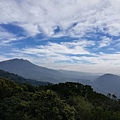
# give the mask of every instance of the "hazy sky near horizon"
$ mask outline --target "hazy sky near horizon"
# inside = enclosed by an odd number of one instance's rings
[[[29,60],[34,63],[38,65],[43,66],[50,68],[57,69],[62,69],[79,71],[88,72],[106,72],[120,74],[120,6],[120,0],[62,0],[1,0],[0,3],[0,61],[16,58],[21,58]]]

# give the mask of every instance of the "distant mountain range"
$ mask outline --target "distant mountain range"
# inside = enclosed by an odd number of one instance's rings
[[[107,95],[109,93],[114,94],[120,97],[120,76],[119,76],[112,74],[107,74],[101,75],[89,73],[79,72],[74,71],[58,70],[49,69],[44,67],[38,66],[32,63],[27,60],[21,59],[13,59],[9,60],[0,62],[0,69],[1,69],[8,72],[16,74],[25,78],[27,82],[30,79],[39,81],[53,83],[68,82],[66,81],[74,82],[78,82],[83,84],[86,85],[86,84],[92,86],[94,90],[98,91],[99,92],[103,93]]]
[[[77,72],[73,71],[57,70],[49,69],[44,67],[38,66],[32,63],[27,60],[21,59],[13,59],[9,60],[0,62],[0,69],[7,71],[11,73],[14,73],[19,75],[27,79],[32,79],[40,81],[48,82],[48,81],[52,83],[56,83],[70,81],[77,81],[78,83],[78,79],[83,81],[87,80],[88,82],[88,78],[91,79],[95,79],[96,77],[96,75],[89,73]]]
[[[88,79],[92,81],[96,79],[100,74],[97,74],[96,72],[96,74],[85,72],[69,71],[67,70],[59,70],[59,72],[61,72],[64,76],[75,79],[75,78],[78,79],[82,79],[86,80],[84,79],[88,80]]]
[[[32,63],[26,60],[20,59],[10,59],[12,60],[8,60],[6,61],[0,62],[0,69],[13,73],[17,74],[27,79],[32,79],[36,80],[41,81],[57,82],[58,80],[59,79],[55,78],[57,74],[58,76],[59,72],[54,70],[50,69],[35,65]]]

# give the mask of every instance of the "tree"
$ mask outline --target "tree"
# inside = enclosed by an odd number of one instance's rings
[[[118,99],[117,98],[117,97],[114,93],[112,96],[113,101],[114,100]]]
[[[109,92],[107,95],[108,98],[111,98],[111,94]]]

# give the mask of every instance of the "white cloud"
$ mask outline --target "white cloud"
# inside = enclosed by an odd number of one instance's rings
[[[95,44],[94,43],[93,41],[82,40],[84,41],[76,40],[72,42],[61,42],[60,44],[56,43],[52,43],[50,42],[46,45],[39,45],[32,47],[31,47],[20,49],[13,48],[13,53],[8,53],[8,55],[11,55],[13,57],[21,57],[25,58],[26,55],[26,58],[36,57],[34,59],[39,58],[40,59],[39,62],[42,63],[55,63],[60,61],[64,63],[64,62],[68,61],[72,63],[74,63],[74,59],[71,57],[69,56],[73,55],[72,56],[88,54],[88,55],[90,54],[86,48],[87,47]]]
[[[64,45],[65,43],[65,45],[70,47],[75,46],[83,46],[81,47],[94,46],[95,45],[95,41],[87,40],[75,40],[72,42],[63,42]]]
[[[66,54],[64,55],[71,54],[76,55],[80,54],[78,55],[90,54],[86,48],[86,47],[91,46],[95,45],[94,44],[94,42],[93,41],[81,40],[83,41],[79,40],[76,40],[72,42],[61,42],[60,44],[58,43],[54,43],[50,42],[46,45],[40,45],[35,47],[29,48],[23,48],[22,52],[28,54],[35,54],[40,55],[38,54],[42,55],[40,54],[47,56],[52,56],[52,55],[54,56],[60,54],[58,55]],[[61,58],[60,56],[59,60]]]
[[[4,29],[5,28],[0,27],[0,46],[10,46],[11,45],[10,42],[17,41],[24,39],[26,37],[18,37],[15,35],[11,33],[10,33]]]
[[[11,42],[9,41],[15,40],[16,36],[13,34],[8,32],[4,29],[1,27],[0,28],[0,45],[6,45],[6,43]]]
[[[99,43],[99,48],[106,47],[108,47],[111,43],[112,41],[113,40],[105,36],[104,36],[100,39],[102,39]]]
[[[86,72],[101,73],[109,73],[120,74],[119,72],[120,70],[120,64],[119,60],[120,56],[120,53],[115,53],[117,54],[105,54],[97,55],[94,57],[88,57],[84,56],[80,57],[76,56],[77,57],[73,56],[69,57],[70,60],[75,60],[79,61],[76,63],[72,62],[74,63],[52,63],[46,62],[48,63],[43,62],[42,66],[43,64],[43,66],[52,68],[57,69],[61,69],[70,70],[79,71],[84,72],[82,71]],[[86,62],[83,63],[83,61],[86,61],[88,64],[84,63]],[[94,63],[93,64],[89,64],[90,63]]]
[[[118,53],[110,54],[106,54],[101,52],[100,54],[95,53],[91,53],[85,48],[92,45],[94,45],[94,42],[92,41],[84,41],[86,40],[81,41],[77,40],[79,41],[67,42],[63,42],[59,44],[55,43],[50,43],[50,41],[48,45],[42,45],[30,48],[23,48],[22,50],[14,49],[14,52],[17,52],[19,54],[31,56],[35,56],[40,59],[40,62],[45,64],[48,63],[53,63],[61,61],[63,61],[63,64],[66,61],[71,61],[69,62],[74,63],[76,60],[79,63],[85,64],[88,63],[93,65],[110,66],[114,66],[119,65],[119,60],[120,54]],[[86,55],[90,55],[91,56],[86,56]],[[85,61],[84,63],[81,61]]]
[[[44,1],[40,0],[34,0],[34,2],[31,0],[18,1],[16,0],[3,0],[5,1],[0,1],[0,10],[1,12],[0,23],[14,23],[24,28],[28,33],[28,34],[33,36],[37,34],[42,32],[48,36],[54,36],[54,29],[57,25],[58,26],[60,27],[62,31],[60,35],[62,36],[63,35],[80,36],[84,35],[87,31],[93,31],[94,28],[98,28],[111,35],[119,35],[120,33],[120,6],[120,1],[118,0],[110,1],[112,0],[103,0],[105,1],[99,0],[90,0],[92,1],[86,0],[66,0],[62,1],[54,0],[48,0]],[[75,23],[77,23],[76,26],[71,26]],[[106,27],[106,30],[102,29]]]
[[[100,54],[95,53],[91,53],[87,51],[84,52],[85,53],[87,52],[87,55],[84,55],[82,51],[81,54],[81,56],[79,49],[77,52],[76,47],[72,47],[74,46],[74,42],[68,42],[68,45],[65,41],[64,43],[59,44],[61,45],[54,43],[50,43],[47,45],[43,46],[38,46],[31,48],[16,49],[14,48],[12,49],[14,50],[9,53],[5,53],[3,58],[1,55],[0,57],[2,62],[2,60],[5,60],[11,58],[16,58],[16,57],[30,60],[32,62],[37,64],[38,65],[54,69],[62,69],[88,72],[99,72],[103,73],[107,72],[119,74],[120,68],[120,61],[119,63],[120,54],[119,52],[112,54],[98,53]],[[84,47],[84,45],[80,47],[84,49],[86,48],[86,44]],[[72,54],[70,53],[74,54],[72,56],[68,54]],[[71,48],[71,44],[73,43],[73,45]],[[80,56],[79,57],[78,55],[78,51],[79,53]],[[80,44],[80,41],[77,42]],[[86,56],[89,55],[91,56]],[[66,54],[64,54],[65,52]],[[66,55],[67,53],[68,55]],[[76,44],[76,41],[75,42]],[[81,43],[82,45],[82,42]],[[76,52],[73,52],[74,51]],[[5,57],[6,56],[8,57]]]
[[[0,39],[3,40],[1,39],[5,39],[8,38],[6,39],[13,37],[14,35],[9,33],[4,29],[1,27],[0,28]]]

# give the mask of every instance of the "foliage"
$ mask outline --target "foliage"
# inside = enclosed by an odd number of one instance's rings
[[[46,90],[36,91],[36,87],[29,85],[19,85],[15,83],[12,81],[6,79],[0,78],[0,92],[1,96],[0,101],[0,112],[1,120],[23,120],[63,120],[75,120],[74,115],[75,117],[75,111],[74,107],[72,107],[59,97],[54,91],[50,90]]]
[[[19,84],[14,82],[14,81],[6,79],[1,77],[0,80],[0,120],[120,120],[120,100],[115,99],[111,99],[111,98],[95,92],[93,90],[90,86],[86,85],[83,85],[79,83],[75,83],[69,82],[52,85],[50,84],[46,86],[41,86],[37,87],[27,84]]]

